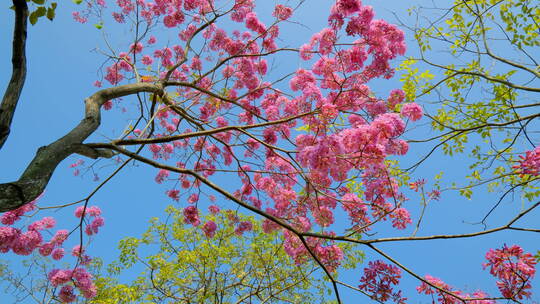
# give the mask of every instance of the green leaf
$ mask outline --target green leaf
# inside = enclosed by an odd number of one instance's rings
[[[50,6],[47,10],[46,17],[50,20],[52,21],[54,19],[55,15],[55,9],[51,7]]]
[[[38,18],[46,15],[47,9],[43,6],[41,6],[37,8],[35,12]]]
[[[34,4],[43,5],[45,2],[45,0],[32,0],[32,2],[36,3]]]
[[[31,25],[35,25],[37,23],[38,17],[35,11],[33,12],[29,15],[29,20],[31,24]]]
[[[78,5],[82,3],[84,1],[82,0],[72,0],[72,2]]]

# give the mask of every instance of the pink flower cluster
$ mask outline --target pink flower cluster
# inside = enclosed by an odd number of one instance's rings
[[[84,268],[78,267],[73,270],[67,269],[54,269],[48,273],[48,278],[52,285],[52,286],[57,287],[62,286],[59,293],[59,298],[65,303],[75,302],[76,297],[73,286],[75,286],[85,298],[89,299],[95,297],[97,292],[96,286],[93,282],[93,276]]]
[[[498,278],[497,285],[502,295],[507,298],[512,299],[531,298],[531,283],[536,271],[535,266],[537,262],[535,258],[529,253],[525,253],[521,247],[516,245],[509,247],[505,245],[500,249],[490,249],[486,254],[486,258],[488,262],[484,264],[484,268],[489,268],[490,274]]]
[[[249,221],[243,221],[239,222],[235,230],[235,234],[237,235],[241,235],[245,232],[247,231],[251,231],[253,227],[253,224]]]
[[[535,267],[537,263],[535,258],[529,253],[525,253],[520,246],[514,245],[509,247],[505,245],[500,249],[490,249],[486,254],[487,263],[482,264],[484,268],[489,268],[490,274],[499,279],[496,283],[503,297],[516,301],[531,297],[531,291],[532,287],[531,283],[536,271]],[[441,280],[426,274],[425,280],[437,288],[435,288],[424,282],[417,289],[418,292],[428,295],[438,294],[438,303],[451,304],[456,304],[464,302],[459,297],[463,299],[467,299],[467,303],[482,304],[496,304],[495,300],[488,300],[489,296],[481,291],[477,291],[472,294],[466,294],[453,288]]]
[[[28,255],[37,250],[41,256],[51,256],[55,260],[61,260],[64,256],[66,251],[62,247],[69,235],[68,230],[58,230],[48,242],[44,242],[42,231],[53,228],[57,222],[51,217],[45,217],[32,223],[27,226],[27,231],[25,232],[18,228],[10,227],[30,212],[36,209],[36,202],[41,196],[35,200],[22,206],[17,209],[5,213],[0,216],[0,222],[6,226],[0,227],[0,252],[5,253],[9,252],[10,250],[19,255]],[[55,269],[49,272],[48,279],[54,287],[63,285],[58,295],[61,301],[67,303],[75,301],[76,297],[72,284],[79,290],[84,297],[91,298],[96,295],[96,289],[91,276],[85,269],[80,267],[73,270],[63,270]],[[91,224],[87,226],[87,231],[90,227],[90,234],[97,233],[97,229],[103,225],[103,220],[101,217],[101,211],[98,207],[94,206],[87,208],[81,206],[76,209],[75,216],[79,218],[86,214],[94,218]],[[87,255],[81,256],[82,250],[78,245],[73,250],[73,255],[81,258],[81,264],[86,265],[91,261]]]
[[[414,103],[406,103],[408,104],[404,104],[401,110],[401,114],[405,117],[411,119],[412,121],[416,121],[420,119],[423,115],[423,111],[421,107],[418,104]]]
[[[11,251],[16,254],[21,255],[29,255],[37,249],[42,256],[47,256],[51,255],[56,260],[63,258],[63,250],[61,247],[68,235],[67,230],[58,230],[49,242],[43,242],[43,236],[41,231],[53,228],[56,224],[55,218],[49,217],[45,217],[28,225],[26,233],[18,228],[10,227],[14,224],[29,212],[36,209],[35,203],[39,198],[39,196],[36,200],[26,204],[12,211],[6,212],[0,216],[0,222],[5,225],[0,227],[0,252],[5,253]]]
[[[200,224],[200,220],[198,210],[196,206],[189,206],[185,208],[184,208],[183,212],[184,218],[185,223],[190,224],[194,226],[198,226]]]
[[[449,285],[437,278],[429,275],[426,275],[424,279],[431,284],[438,288],[434,288],[424,282],[416,288],[419,293],[423,293],[427,295],[438,295],[438,303],[443,304],[462,304],[463,302],[460,298],[467,299],[466,303],[479,304],[493,304],[497,303],[493,300],[481,300],[490,297],[482,291],[477,291],[471,294],[464,294],[460,290],[455,290]]]
[[[332,9],[328,27],[315,34],[300,49],[300,57],[307,62],[288,78],[292,94],[286,94],[268,81],[269,57],[278,50],[279,25],[292,16],[293,9],[280,3],[273,7],[274,24],[265,24],[254,11],[255,0],[231,0],[230,17],[236,24],[222,28],[219,19],[210,24],[206,23],[220,6],[206,0],[171,0],[139,1],[120,0],[114,17],[123,23],[133,19],[138,10],[149,26],[159,22],[178,33],[178,44],[159,48],[153,36],[132,44],[106,69],[105,79],[115,86],[125,79],[139,79],[152,82],[165,78],[167,68],[180,65],[168,74],[171,80],[190,84],[167,89],[169,96],[181,96],[194,120],[210,129],[231,127],[203,137],[193,131],[193,124],[164,104],[156,108],[154,138],[183,135],[181,139],[147,145],[149,153],[156,160],[174,162],[176,167],[188,169],[208,179],[217,172],[237,172],[238,188],[228,189],[235,197],[287,222],[302,231],[310,231],[317,226],[328,234],[335,225],[337,207],[347,212],[354,228],[361,232],[367,232],[373,223],[386,220],[397,229],[405,229],[412,221],[396,182],[388,173],[387,156],[407,154],[409,144],[400,138],[405,130],[405,119],[416,120],[422,116],[422,109],[415,104],[403,104],[401,115],[395,112],[404,101],[405,95],[402,90],[392,90],[388,97],[377,98],[366,84],[374,78],[390,78],[394,71],[389,62],[405,52],[403,32],[382,20],[375,20],[373,9],[357,0],[338,0]],[[160,170],[154,179],[158,183],[175,182],[174,187],[164,192],[171,199],[177,201],[185,194],[189,203],[198,204],[201,181],[189,175]],[[309,239],[309,246],[330,269],[337,268],[343,256],[340,248],[331,242],[322,243]],[[197,206],[188,206],[183,210],[184,222],[200,227],[206,237],[213,237],[217,228],[212,221],[201,223]],[[288,252],[299,263],[310,257],[305,247],[294,236],[287,236],[285,243]],[[364,195],[360,197],[348,190],[338,191],[353,176],[363,184]],[[249,223],[235,223],[235,233],[241,234],[251,229]],[[193,39],[200,39],[205,47],[196,52],[187,43]],[[279,225],[267,220],[262,227],[267,232],[279,229]],[[262,127],[249,128],[250,135],[235,126],[265,123]],[[146,76],[136,75],[134,67],[151,74]],[[275,120],[286,119],[293,115],[300,118],[272,124]],[[140,138],[148,137],[139,130],[133,134]],[[351,41],[339,41],[345,34],[352,37]],[[293,130],[301,124],[306,132]]]
[[[519,164],[512,167],[517,170],[517,172],[522,175],[529,175],[538,176],[540,173],[540,146],[532,150],[526,152],[524,156],[522,155],[518,156],[520,157]]]
[[[371,296],[371,298],[379,302],[385,302],[389,300],[399,304],[404,304],[407,299],[402,296],[401,291],[394,292],[394,287],[398,285],[401,277],[401,272],[399,268],[393,265],[389,265],[379,260],[368,262],[368,267],[364,269],[364,274],[361,278],[359,288],[367,293]]]
[[[78,218],[88,215],[93,218],[91,222],[86,227],[84,232],[88,235],[93,235],[98,233],[100,227],[104,226],[104,219],[101,215],[101,209],[96,206],[92,206],[87,208],[85,204],[84,206],[79,206],[75,211],[75,216]]]
[[[211,238],[214,236],[217,229],[217,224],[213,221],[209,220],[211,221],[207,221],[203,226],[202,229],[206,237]]]

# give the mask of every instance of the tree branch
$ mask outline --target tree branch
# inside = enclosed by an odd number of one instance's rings
[[[0,107],[0,149],[2,148],[10,133],[10,127],[19,98],[25,82],[26,74],[26,56],[25,52],[27,33],[28,8],[26,0],[13,0],[15,11],[15,19],[12,49],[12,75],[3,97]]]
[[[156,94],[163,94],[163,86],[160,84],[142,83],[135,83],[104,89],[97,92],[85,100],[85,116],[81,122],[66,135],[47,146],[42,147],[37,151],[36,155],[19,179],[15,182],[0,184],[0,212],[4,212],[13,210],[36,198],[38,195],[42,193],[48,183],[51,176],[59,163],[73,153],[80,153],[97,157],[103,157],[111,154],[106,151],[96,150],[82,144],[99,126],[101,122],[101,115],[100,108],[107,100],[143,92],[150,92]]]

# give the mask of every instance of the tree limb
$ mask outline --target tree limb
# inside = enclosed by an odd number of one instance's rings
[[[100,107],[108,100],[143,92],[149,92],[162,95],[164,87],[160,84],[142,83],[135,83],[104,89],[97,92],[85,100],[85,116],[79,124],[64,136],[47,146],[39,148],[34,158],[19,179],[15,182],[0,184],[0,212],[4,212],[13,210],[36,198],[38,195],[42,193],[48,183],[51,176],[59,163],[73,153],[81,153],[85,155],[92,155],[96,157],[101,157],[108,156],[108,152],[93,149],[82,144],[99,126],[101,122],[101,116]]]
[[[0,107],[0,149],[2,148],[10,133],[10,127],[19,98],[25,82],[26,74],[26,56],[25,52],[27,33],[28,8],[26,0],[13,0],[15,12],[15,19],[12,50],[12,75],[3,97]]]

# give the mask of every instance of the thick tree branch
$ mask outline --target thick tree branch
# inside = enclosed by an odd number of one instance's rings
[[[101,90],[89,97],[85,101],[85,117],[79,124],[63,137],[47,146],[41,147],[18,181],[8,183],[0,184],[0,212],[4,212],[13,210],[34,199],[43,191],[48,183],[51,176],[59,163],[73,153],[81,153],[85,155],[99,157],[109,156],[110,152],[100,150],[90,151],[93,149],[81,144],[99,127],[101,120],[101,115],[100,108],[107,100],[143,92],[149,92],[162,95],[163,89],[162,84],[140,83],[134,83]]]
[[[20,97],[21,92],[25,82],[26,74],[26,56],[25,52],[27,33],[28,8],[26,0],[13,0],[15,12],[15,19],[12,50],[12,76],[4,94],[0,108],[0,149],[2,148],[10,133],[10,128],[14,113]]]

